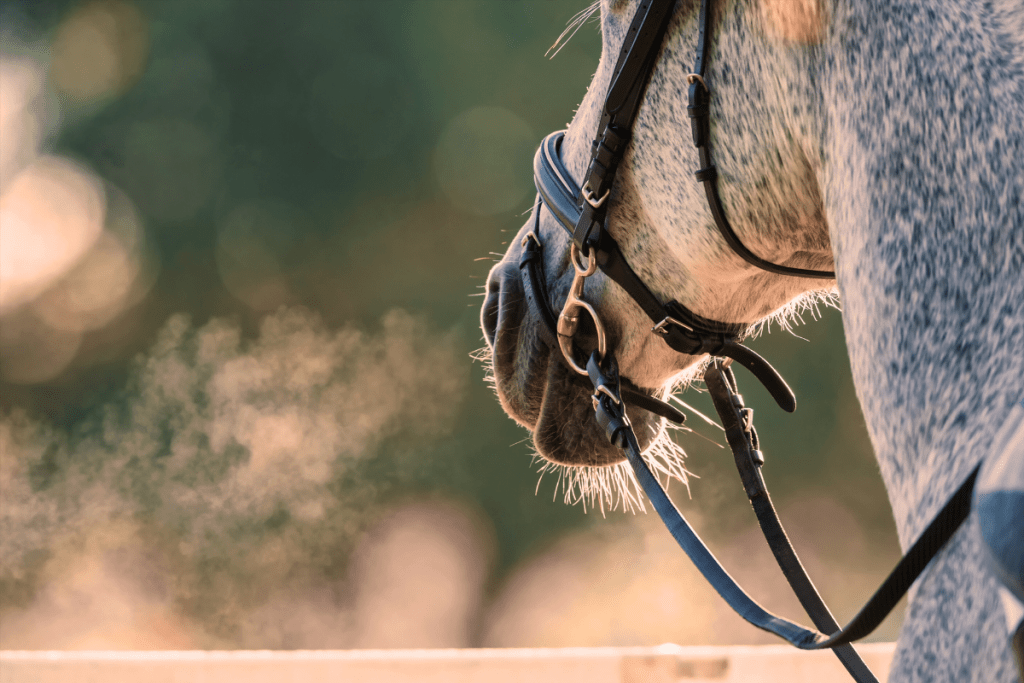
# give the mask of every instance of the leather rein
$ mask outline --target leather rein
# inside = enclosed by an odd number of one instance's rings
[[[534,174],[538,195],[533,227],[523,239],[520,264],[527,298],[550,345],[559,347],[569,367],[592,383],[595,416],[611,443],[622,449],[640,484],[674,538],[713,587],[739,615],[753,625],[780,636],[802,650],[831,649],[858,683],[878,683],[850,643],[868,635],[879,625],[969,514],[976,467],[867,603],[848,625],[840,629],[803,567],[772,504],[761,470],[764,460],[753,423],[753,411],[745,406],[730,365],[736,363],[750,370],[783,409],[791,413],[796,407],[795,395],[781,376],[765,359],[739,342],[750,325],[705,319],[674,300],[663,304],[634,272],[606,228],[607,204],[617,171],[631,136],[632,126],[675,6],[675,0],[641,0],[620,51],[585,177],[578,187],[560,159],[561,131],[546,136],[534,158]],[[723,426],[746,494],[777,562],[816,628],[808,628],[766,611],[735,582],[679,512],[645,462],[625,408],[626,403],[681,424],[686,416],[660,398],[651,396],[620,377],[598,313],[583,297],[584,281],[599,269],[632,297],[653,323],[652,330],[678,353],[713,357],[703,377]],[[726,243],[746,261],[764,270],[782,275],[818,279],[834,279],[834,272],[794,268],[765,261],[744,246],[728,222],[718,196],[717,173],[710,154],[709,93],[704,74],[709,48],[710,0],[701,0],[697,54],[693,73],[689,74],[688,112],[701,166],[694,175],[704,186],[713,218]],[[540,214],[544,206],[572,237],[569,259],[575,271],[572,286],[556,320],[544,282]],[[598,346],[582,364],[574,341],[583,309],[591,316]]]

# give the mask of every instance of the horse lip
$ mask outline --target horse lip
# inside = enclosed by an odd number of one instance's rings
[[[581,377],[562,360],[548,364],[545,380],[543,400],[534,431],[534,445],[542,457],[549,461],[570,466],[605,466],[620,462],[624,456],[608,441],[594,418],[590,398],[591,389],[576,379]]]
[[[554,329],[545,324],[540,306],[551,306],[547,287],[537,288],[530,284],[528,270],[511,258],[492,273],[488,286],[488,300],[484,308],[485,333],[491,346],[496,393],[505,412],[521,425],[532,431],[534,444],[539,454],[549,461],[571,466],[606,466],[621,462],[625,456],[609,442],[594,418],[590,396],[593,390],[589,380],[572,369],[564,357]],[[661,418],[638,409],[628,409],[644,448],[661,430]],[[585,322],[577,334],[583,348],[589,348],[592,335]],[[637,388],[624,378],[624,385]],[[540,295],[546,300],[533,300]],[[653,394],[655,390],[641,390]]]
[[[570,466],[608,466],[624,461],[624,454],[610,443],[594,418],[591,397],[593,390],[589,381],[569,367],[560,350],[545,343],[539,330],[542,325],[527,318],[518,325],[517,333],[503,334],[499,327],[494,349],[495,376],[498,398],[504,409],[516,422],[533,432],[533,443],[539,455],[549,461]],[[644,449],[662,430],[662,418],[630,406],[626,407]],[[641,389],[623,377],[623,385],[652,394],[653,390]]]
[[[610,443],[595,419],[590,397],[594,390],[589,379],[579,374],[569,366],[561,351],[545,334],[545,327],[530,311],[520,324],[514,341],[509,337],[502,341],[517,346],[514,352],[526,371],[516,375],[497,373],[499,397],[504,408],[515,420],[533,432],[533,441],[538,454],[548,461],[569,466],[609,466],[624,461],[625,455]],[[644,449],[662,429],[661,418],[630,406],[628,410]],[[622,377],[623,386],[654,395],[656,390],[644,389]],[[502,385],[502,374],[505,381],[522,382],[519,386]],[[508,359],[509,350],[503,350]]]
[[[505,263],[491,276],[487,301],[482,316],[487,340],[491,348],[492,368],[497,396],[505,412],[517,422],[528,429],[533,430],[539,410],[539,400],[529,400],[542,392],[537,384],[536,375],[544,373],[547,353],[537,352],[529,306],[517,268],[511,263]],[[501,287],[493,287],[496,282]]]

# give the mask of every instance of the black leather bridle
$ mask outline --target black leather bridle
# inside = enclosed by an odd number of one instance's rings
[[[739,342],[750,324],[721,322],[703,318],[676,301],[662,303],[633,271],[607,229],[607,202],[631,135],[633,123],[675,6],[675,0],[641,0],[628,30],[616,64],[586,174],[578,186],[560,159],[561,131],[545,137],[534,158],[534,173],[538,194],[533,227],[523,239],[521,262],[527,298],[550,344],[560,347],[566,363],[579,375],[587,376],[594,389],[595,416],[611,443],[623,450],[642,488],[678,543],[720,595],[747,621],[806,650],[831,648],[857,682],[878,682],[849,643],[866,636],[879,625],[969,514],[976,467],[856,617],[842,630],[828,610],[796,555],[772,504],[761,471],[764,460],[753,424],[753,411],[745,407],[730,366],[734,362],[750,370],[785,411],[793,412],[796,398],[784,380],[766,360]],[[723,425],[744,487],[768,543],[790,585],[818,630],[807,628],[768,612],[741,589],[679,513],[645,462],[625,409],[624,402],[680,423],[685,417],[665,402],[623,382],[606,341],[603,326],[595,309],[582,298],[584,281],[599,269],[628,293],[652,321],[652,331],[680,354],[713,356],[703,377]],[[834,279],[834,272],[795,268],[768,262],[755,255],[741,242],[727,220],[717,191],[717,173],[710,154],[709,106],[711,93],[705,81],[711,0],[701,0],[696,63],[689,77],[688,112],[701,167],[694,174],[703,185],[716,226],[728,245],[747,262],[775,274],[816,279]],[[546,207],[571,236],[570,262],[576,272],[566,301],[556,321],[544,283],[540,213]],[[581,308],[588,311],[596,329],[597,347],[583,365],[574,341]]]

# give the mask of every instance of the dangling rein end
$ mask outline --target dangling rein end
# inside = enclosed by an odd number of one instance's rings
[[[765,359],[749,348],[735,341],[726,341],[722,348],[717,354],[731,359],[751,372],[765,387],[782,410],[791,413],[796,410],[796,398],[793,391],[774,367]]]

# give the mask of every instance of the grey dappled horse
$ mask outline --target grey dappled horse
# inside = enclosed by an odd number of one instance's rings
[[[993,452],[995,434],[1024,392],[1024,25],[1024,4],[1019,0],[965,1],[943,0],[729,0],[713,14],[708,82],[712,90],[711,133],[723,205],[741,240],[760,258],[793,267],[835,270],[854,380],[904,548],[915,538],[977,462]],[[679,0],[634,128],[632,139],[609,202],[608,228],[636,272],[664,302],[673,298],[707,319],[752,323],[784,312],[834,283],[771,274],[752,267],[724,245],[693,172],[698,167],[686,111],[686,79],[696,44],[696,0]],[[483,316],[499,398],[507,413],[534,433],[535,446],[543,457],[567,465],[608,465],[623,459],[594,424],[589,389],[574,382],[559,350],[543,343],[539,324],[525,303],[518,264],[526,227],[491,273]],[[893,681],[1009,681],[1015,678],[999,584],[988,567],[974,513],[914,587],[892,669]],[[599,273],[587,281],[584,296],[600,313],[623,377],[659,396],[703,359],[674,353],[650,329],[650,322],[628,296]],[[615,58],[634,9],[632,1],[604,0],[600,9],[604,48],[599,68],[562,144],[562,158],[575,179],[583,176]],[[567,236],[546,211],[541,218],[548,295],[557,312],[572,280]],[[631,416],[643,446],[657,440],[661,419],[641,411]],[[1020,452],[1004,466],[1020,473]]]

